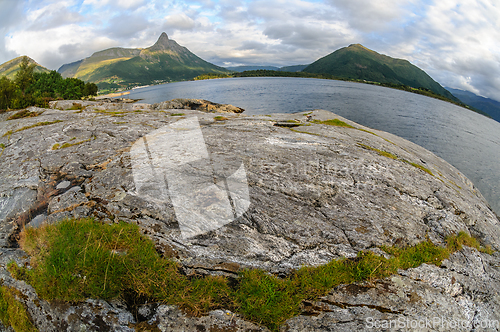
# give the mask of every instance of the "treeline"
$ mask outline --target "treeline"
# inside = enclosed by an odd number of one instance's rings
[[[238,73],[232,73],[233,77],[297,77],[310,78],[331,79],[336,79],[332,75],[324,74],[319,74],[303,72],[291,72],[271,70],[251,70],[249,71],[245,71]]]
[[[34,71],[36,64],[30,64],[26,56],[20,64],[20,68],[13,81],[5,77],[0,78],[0,109],[18,109],[33,106],[47,107],[49,101],[59,99],[79,99],[97,94],[98,88],[96,84],[92,83],[86,83],[80,79],[72,78],[68,78],[64,79],[60,74],[55,71],[51,71],[47,73],[35,73]]]
[[[207,73],[198,76],[193,79],[196,80],[205,80],[223,78],[227,78],[234,77],[230,74],[212,73]]]

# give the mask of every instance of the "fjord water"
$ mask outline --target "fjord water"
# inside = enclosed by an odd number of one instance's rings
[[[481,192],[496,213],[500,215],[500,123],[476,113],[449,103],[408,92],[364,84],[340,81],[300,78],[235,78],[173,83],[132,90],[129,98],[140,99],[146,103],[155,103],[176,98],[193,98],[204,99],[219,103],[230,104],[246,109],[245,114],[291,113],[316,109],[325,109],[368,127],[389,132],[404,138],[426,148],[450,163],[467,176]]]

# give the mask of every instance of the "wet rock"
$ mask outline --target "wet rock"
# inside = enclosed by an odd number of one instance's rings
[[[127,306],[96,300],[74,305],[49,303],[39,299],[31,286],[13,279],[4,267],[10,258],[22,264],[29,262],[22,251],[13,248],[17,234],[24,224],[39,225],[43,222],[55,222],[67,217],[96,217],[109,222],[120,220],[137,224],[165,256],[175,258],[187,273],[235,276],[239,269],[256,267],[284,276],[304,265],[319,265],[341,257],[354,257],[361,249],[383,254],[376,248],[382,245],[412,245],[429,238],[436,244],[444,244],[445,236],[462,230],[479,238],[482,242],[500,251],[500,222],[471,182],[456,169],[430,152],[397,136],[364,127],[326,111],[316,110],[308,114],[274,114],[270,116],[246,116],[228,106],[193,100],[176,100],[153,105],[103,102],[57,101],[37,117],[0,122],[0,141],[5,147],[0,162],[3,171],[0,180],[0,219],[1,279],[25,295],[22,299],[41,331],[86,329],[90,330],[129,331],[129,324],[148,324],[167,331],[202,329],[266,330],[225,311],[216,311],[202,318],[187,317],[175,307],[154,305],[141,311],[142,320],[138,321]],[[303,313],[284,324],[283,331],[319,331],[368,330],[368,324],[403,318],[413,320],[440,315],[467,322],[481,322],[498,319],[500,283],[498,254],[491,256],[465,248],[438,267],[427,264],[369,284],[341,285],[315,303],[304,303]],[[221,227],[189,236],[182,232],[176,195],[200,194],[208,210],[227,199],[226,210],[234,213]],[[200,136],[188,136],[176,146],[186,145],[192,150],[167,150],[147,145],[169,128],[187,130],[184,120],[197,117]],[[327,120],[336,118],[362,130],[317,124],[310,120]],[[171,174],[190,181],[191,186],[172,188]],[[203,190],[205,184],[220,196],[211,201]],[[275,122],[301,124],[293,127],[274,126]],[[392,154],[395,159],[380,155],[381,150]],[[193,157],[196,153],[203,154],[203,163]],[[218,111],[227,119],[217,122]],[[241,184],[243,178],[248,185],[248,192]],[[447,330],[438,327],[427,330]]]

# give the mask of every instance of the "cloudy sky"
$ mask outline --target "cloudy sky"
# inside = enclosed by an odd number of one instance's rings
[[[170,37],[204,59],[220,66],[249,65],[271,65],[280,66],[310,63],[338,49],[357,42],[380,53],[406,59],[423,69],[442,85],[467,90],[500,101],[500,0],[263,0],[254,1],[236,0],[200,1],[125,0],[0,0],[0,60],[0,64],[20,55],[28,55],[49,69],[58,69],[61,65],[90,56],[93,52],[116,46],[137,48],[151,46],[163,31]]]

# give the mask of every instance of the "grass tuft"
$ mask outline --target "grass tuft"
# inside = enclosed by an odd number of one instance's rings
[[[434,245],[430,240],[405,248],[383,247],[392,257],[387,259],[370,251],[360,252],[355,259],[338,259],[319,267],[303,267],[287,278],[281,279],[260,269],[242,270],[237,279],[230,281],[224,277],[183,275],[177,262],[159,256],[152,240],[141,234],[137,225],[122,223],[108,225],[92,219],[62,221],[56,225],[45,225],[39,228],[27,228],[20,233],[20,245],[31,257],[31,268],[19,267],[13,262],[8,265],[8,269],[14,277],[30,283],[41,297],[48,300],[82,301],[88,298],[114,299],[122,297],[131,290],[138,296],[143,296],[156,301],[176,305],[190,314],[201,315],[211,310],[225,308],[239,313],[249,320],[266,326],[273,331],[278,331],[280,325],[290,318],[301,313],[301,303],[306,300],[313,301],[326,294],[335,286],[368,280],[384,278],[396,273],[398,269],[408,269],[425,263],[438,265],[452,253],[465,245],[484,250],[474,238],[464,232],[448,237],[446,247]]]
[[[43,111],[37,112],[32,112],[27,109],[20,111],[15,113],[7,118],[7,120],[11,120],[30,117],[35,117],[40,115],[44,112]]]
[[[14,293],[15,295],[16,290],[12,288],[0,285],[0,321],[7,327],[11,326],[16,332],[32,332],[39,331],[34,326],[23,304],[16,299]]]
[[[313,120],[310,122],[317,124],[321,124],[335,126],[350,128],[354,128],[354,129],[356,128],[338,119],[330,119],[328,120],[323,121],[319,120]]]
[[[228,118],[223,116],[215,116],[214,119],[216,121],[223,121],[228,120]]]

